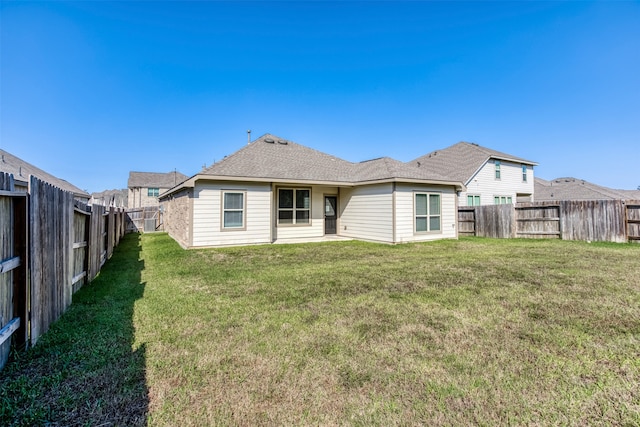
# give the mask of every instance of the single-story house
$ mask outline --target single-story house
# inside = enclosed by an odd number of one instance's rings
[[[164,229],[184,248],[311,241],[333,236],[388,243],[414,242],[457,237],[457,192],[465,191],[465,185],[459,180],[452,180],[416,162],[404,163],[387,157],[353,163],[267,133],[238,151],[160,195],[160,203],[164,210]]]
[[[473,206],[534,201],[534,170],[535,162],[487,148],[474,143],[460,142],[447,148],[434,151],[418,158],[413,161],[452,180],[461,181],[466,187],[465,191],[460,192],[458,202],[460,206]]]
[[[163,193],[179,184],[188,178],[186,175],[176,171],[166,173],[148,172],[138,172],[132,171],[129,173],[128,186],[127,208],[131,209],[154,206],[158,206],[158,196]]]
[[[29,176],[32,175],[43,181],[68,192],[73,193],[75,199],[87,203],[91,195],[65,180],[57,177],[19,158],[4,150],[0,149],[0,172],[13,174],[16,191],[22,191],[27,192],[29,184]]]

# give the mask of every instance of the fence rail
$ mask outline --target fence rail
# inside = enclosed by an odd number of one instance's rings
[[[124,210],[99,206],[88,206],[75,200],[72,194],[31,176],[28,192],[16,192],[12,175],[0,172],[0,369],[6,363],[11,345],[19,347],[35,345],[39,337],[61,316],[71,303],[72,296],[80,287],[94,278],[125,232],[125,215]]]
[[[640,201],[604,200],[591,200],[589,201],[572,201],[519,203],[515,205],[495,205],[471,207],[459,207],[458,212],[459,235],[499,238],[550,238],[570,240],[622,242],[633,241],[640,241]]]

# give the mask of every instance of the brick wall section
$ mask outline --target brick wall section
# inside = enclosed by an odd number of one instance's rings
[[[190,236],[191,232],[191,214],[190,210],[191,200],[191,189],[185,189],[173,195],[168,199],[162,201],[164,208],[164,228],[166,232],[184,248],[191,246]]]

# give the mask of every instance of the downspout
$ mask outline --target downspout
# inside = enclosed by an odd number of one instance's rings
[[[341,211],[340,213],[341,205],[341,191],[342,187],[338,187],[337,189],[336,212],[336,235],[341,235]]]
[[[396,245],[396,183],[395,180],[392,184],[392,243]]]
[[[186,188],[188,203],[189,226],[188,235],[188,243],[189,247],[194,247],[194,234],[195,222],[194,203],[195,193],[197,182],[194,182],[193,188]]]
[[[275,204],[276,202],[274,198],[274,184],[272,181],[270,184],[270,218],[269,237],[270,243],[274,243],[274,229],[277,223],[276,216],[276,211]]]
[[[454,189],[455,211],[454,217],[455,239],[459,239],[459,198],[458,194],[462,191],[460,190]]]

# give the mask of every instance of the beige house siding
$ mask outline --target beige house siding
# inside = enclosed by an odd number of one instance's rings
[[[193,247],[211,246],[240,245],[266,243],[271,243],[271,212],[272,200],[270,184],[266,183],[198,181],[195,185],[193,200]],[[245,228],[236,230],[222,230],[222,192],[225,190],[237,191],[246,193],[244,214]]]
[[[523,182],[522,164],[503,161],[501,163],[501,177],[499,180],[495,178],[495,160],[491,159],[473,176],[467,184],[467,191],[460,194],[459,201],[459,206],[468,206],[468,195],[480,195],[482,205],[490,205],[494,204],[494,196],[508,196],[512,198],[512,202],[515,203],[517,199],[517,195],[526,194],[533,196],[534,192],[534,173],[533,166],[527,164],[527,181]]]
[[[164,221],[165,231],[184,248],[191,247],[191,203],[192,205],[191,189],[184,189],[163,202],[164,214]]]
[[[391,243],[393,242],[393,183],[362,186],[341,189],[339,201],[339,209],[340,213],[338,235],[359,239]]]
[[[398,184],[396,188],[396,193],[395,197],[396,203],[396,243],[401,243],[436,240],[446,238],[458,238],[456,222],[457,218],[456,199],[456,194],[451,186],[435,186],[403,184]],[[441,208],[441,232],[417,233],[414,232],[415,227],[414,222],[415,215],[414,210],[414,195],[416,192],[423,193],[431,193],[440,194]]]

